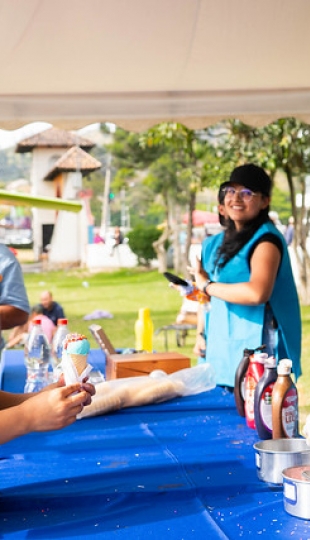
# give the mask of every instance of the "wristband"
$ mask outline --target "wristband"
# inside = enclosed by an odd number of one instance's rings
[[[203,292],[208,295],[207,289],[210,284],[214,283],[213,281],[209,280],[207,280],[203,286],[202,288],[202,292]]]

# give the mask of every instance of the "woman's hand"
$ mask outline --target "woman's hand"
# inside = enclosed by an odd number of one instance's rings
[[[195,283],[198,289],[202,290],[204,284],[209,278],[208,274],[205,271],[202,267],[201,260],[196,256],[195,266],[188,266],[187,269],[190,273],[192,275],[194,275],[195,279]]]
[[[206,343],[205,339],[202,335],[198,334],[196,337],[196,342],[194,346],[193,351],[195,355],[201,357],[202,355],[202,351],[204,351],[204,355],[202,356],[205,356],[206,348]]]

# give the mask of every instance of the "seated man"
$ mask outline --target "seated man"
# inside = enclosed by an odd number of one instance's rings
[[[47,291],[42,291],[40,299],[43,310],[43,314],[51,319],[55,326],[57,326],[57,321],[61,318],[65,318],[65,314],[63,309],[61,305],[53,300],[52,292]]]

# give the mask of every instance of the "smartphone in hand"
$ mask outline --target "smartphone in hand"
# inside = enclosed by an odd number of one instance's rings
[[[185,287],[189,286],[188,285],[188,282],[178,276],[173,274],[169,272],[164,272],[163,274],[169,282],[174,283],[172,284],[179,285]]]

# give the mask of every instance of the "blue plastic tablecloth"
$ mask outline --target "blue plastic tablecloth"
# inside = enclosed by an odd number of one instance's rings
[[[135,540],[156,539],[186,540],[252,538],[256,537],[310,539],[310,522],[295,518],[286,513],[283,506],[282,488],[270,487],[257,479],[253,443],[258,440],[255,432],[247,427],[244,419],[237,415],[233,396],[224,390],[217,388],[195,396],[178,399],[157,405],[126,409],[104,416],[80,420],[62,431],[31,434],[7,443],[0,448],[1,487],[0,492],[0,538],[11,539],[117,539]],[[5,352],[2,362],[2,388],[6,390],[22,385],[23,360],[21,351]],[[93,363],[97,369],[103,357],[92,351]]]

